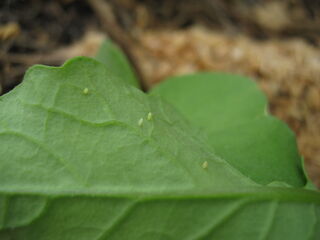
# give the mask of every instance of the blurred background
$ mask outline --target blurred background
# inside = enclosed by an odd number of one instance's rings
[[[101,42],[108,36],[121,46],[133,64],[145,90],[168,76],[199,71],[222,71],[243,74],[253,78],[269,98],[271,112],[290,126],[297,135],[299,150],[305,159],[308,172],[313,181],[320,187],[320,1],[315,0],[144,0],[1,0],[0,5],[0,93],[4,94],[20,83],[27,68],[34,64],[60,65],[67,59],[79,55],[94,56]]]

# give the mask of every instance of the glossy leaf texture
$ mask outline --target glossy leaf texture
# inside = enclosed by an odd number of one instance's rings
[[[122,51],[119,46],[118,46],[113,42],[109,39],[103,42],[96,56],[96,60],[100,61],[100,62],[105,64],[112,73],[120,78],[120,79],[133,86],[138,87],[140,86],[139,81],[133,68],[130,64],[128,59],[124,53]]]
[[[195,125],[201,127],[208,136],[208,142],[213,148],[216,154],[227,161],[244,174],[260,184],[269,184],[273,182],[283,182],[290,185],[298,187],[305,185],[306,181],[303,171],[301,158],[297,150],[295,137],[292,131],[281,121],[268,114],[267,107],[267,102],[265,97],[253,81],[245,77],[223,73],[201,73],[192,75],[173,77],[161,83],[150,91],[153,94],[159,95],[165,100],[173,105],[189,120]]]
[[[203,137],[173,108],[156,97],[147,95],[116,77],[103,64],[88,58],[81,57],[70,60],[60,68],[34,66],[28,71],[22,84],[9,93],[1,97],[0,110],[0,240],[7,240],[105,240],[126,239],[130,240],[233,239],[318,239],[320,235],[319,227],[320,197],[319,192],[300,189],[262,186],[244,175],[225,160],[213,153]],[[203,162],[208,163],[203,169]]]

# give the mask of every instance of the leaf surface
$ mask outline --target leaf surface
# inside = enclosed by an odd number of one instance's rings
[[[265,96],[258,89],[254,82],[244,77],[229,74],[215,73],[202,73],[193,75],[173,77],[161,83],[150,91],[153,94],[159,95],[165,100],[173,105],[190,121],[195,125],[201,127],[208,135],[208,141],[213,148],[216,154],[227,161],[245,175],[261,184],[268,184],[274,182],[283,182],[297,187],[305,185],[306,181],[302,168],[302,161],[297,149],[295,137],[292,131],[281,121],[271,116],[267,112],[267,102]]]
[[[89,196],[77,194],[73,196],[65,194],[55,197],[51,196],[46,198],[46,206],[41,213],[27,223],[13,228],[6,228],[0,231],[1,240],[22,239],[49,239],[68,240],[72,239],[117,240],[125,239],[136,240],[142,239],[151,240],[176,240],[185,239],[189,240],[212,239],[261,239],[278,240],[282,239],[315,240],[319,239],[320,233],[320,197],[318,193],[305,190],[295,190],[265,187],[264,188],[229,192],[217,192],[210,194],[195,195],[157,196],[113,196],[93,195]]]
[[[137,78],[133,68],[129,63],[129,61],[122,51],[119,46],[118,46],[110,40],[108,39],[103,42],[96,56],[96,60],[100,61],[100,62],[105,64],[112,73],[117,76],[122,80],[131,85],[139,88],[139,81]]]

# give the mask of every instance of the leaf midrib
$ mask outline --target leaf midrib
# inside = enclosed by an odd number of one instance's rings
[[[133,199],[141,201],[164,200],[191,200],[228,199],[247,198],[255,200],[272,200],[296,202],[313,202],[320,206],[320,193],[311,190],[301,189],[296,189],[277,187],[250,187],[252,188],[240,189],[229,189],[229,191],[213,191],[210,193],[204,193],[200,191],[175,193],[154,193],[132,192],[115,193],[109,192],[87,191],[62,191],[58,192],[48,191],[49,192],[29,190],[28,189],[12,191],[12,189],[0,189],[0,195],[24,195],[46,197],[50,198],[71,197],[81,197],[104,198],[122,198]]]

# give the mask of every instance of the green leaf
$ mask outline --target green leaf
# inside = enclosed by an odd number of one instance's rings
[[[283,123],[267,113],[267,102],[265,96],[258,89],[254,82],[244,77],[229,74],[217,73],[203,73],[186,76],[173,77],[163,82],[151,90],[151,93],[159,95],[164,99],[173,105],[189,120],[195,125],[201,127],[208,135],[208,140],[217,155],[224,159],[247,176],[261,184],[268,184],[274,182],[284,182],[293,186],[301,186],[305,185],[306,181],[302,168],[302,162],[297,149],[294,135],[290,129]]]
[[[105,64],[112,73],[127,83],[139,88],[140,85],[135,73],[127,58],[123,53],[119,46],[118,46],[110,40],[108,39],[103,42],[96,56],[96,60],[97,60]]]
[[[169,196],[157,196],[149,197],[130,194],[130,196],[112,196],[107,194],[93,195],[78,194],[74,195],[66,194],[47,198],[46,208],[26,225],[13,228],[8,228],[0,231],[1,240],[18,239],[41,239],[68,240],[72,239],[95,240],[120,240],[124,239],[137,240],[143,239],[152,240],[209,239],[238,239],[242,240],[255,239],[265,239],[278,240],[282,239],[315,240],[319,239],[320,233],[320,198],[319,194],[304,190],[296,190],[264,188],[248,191],[218,192],[213,194]]]
[[[224,187],[237,185],[239,181],[252,186],[253,182],[243,176],[209,151],[196,136],[192,136],[193,131],[187,123],[167,105],[155,98],[148,96],[139,90],[126,84],[114,77],[102,64],[87,58],[77,58],[70,61],[60,68],[54,68],[42,66],[35,66],[28,71],[22,85],[2,97],[4,101],[0,103],[1,116],[0,123],[0,156],[6,156],[1,162],[2,173],[0,176],[1,188],[10,191],[14,189],[24,191],[29,189],[36,192],[58,192],[67,190],[96,192],[108,190],[108,192],[121,193],[133,188],[138,192],[157,192],[161,190],[170,190],[193,189],[200,184],[202,189],[214,186]],[[201,164],[206,160],[212,165],[208,171],[203,171]],[[148,113],[153,113],[153,120],[147,120]],[[215,175],[209,173],[216,167]],[[143,124],[139,126],[140,119],[143,119]],[[230,181],[224,181],[227,175]]]
[[[130,240],[233,239],[317,239],[319,235],[320,193],[302,189],[263,187],[248,178],[212,152],[200,134],[171,107],[156,97],[150,96],[114,77],[103,64],[91,59],[81,57],[69,61],[59,69],[36,65],[28,71],[22,84],[1,98],[0,108],[0,240],[121,240],[126,239]],[[205,169],[201,166],[206,161],[208,165]]]

